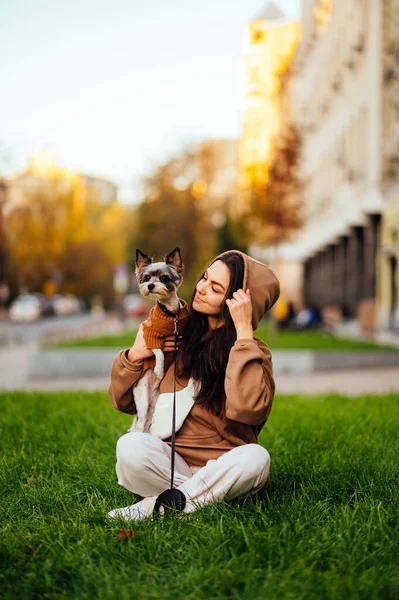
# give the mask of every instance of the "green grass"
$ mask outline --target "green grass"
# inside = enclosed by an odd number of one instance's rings
[[[106,521],[107,510],[132,503],[132,494],[117,485],[114,469],[115,440],[130,426],[131,417],[114,411],[104,393],[17,393],[1,393],[0,440],[1,529],[0,542],[0,597],[10,599],[154,599],[214,600],[229,599],[393,599],[399,597],[399,504],[398,467],[399,395],[371,396],[351,399],[334,395],[314,397],[276,397],[274,409],[260,439],[272,456],[271,484],[266,500],[247,499],[241,504],[217,503],[179,520],[168,518],[157,524],[150,520],[130,525],[136,535],[130,540],[118,540],[115,533],[123,524]]]
[[[255,333],[255,335],[265,341],[273,350],[292,349],[305,349],[330,351],[349,350],[379,350],[398,351],[398,349],[390,345],[382,345],[375,343],[361,340],[343,339],[321,331],[305,332],[281,331],[274,339],[270,333],[269,328],[267,323],[262,323]],[[125,348],[131,346],[137,333],[137,329],[133,330],[128,330],[121,334],[117,335],[107,335],[68,342],[62,342],[55,345],[58,347],[106,347]]]

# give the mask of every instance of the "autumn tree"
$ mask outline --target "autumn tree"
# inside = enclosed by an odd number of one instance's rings
[[[297,129],[291,125],[281,135],[276,142],[273,160],[269,168],[266,185],[259,187],[253,187],[252,194],[249,221],[252,226],[253,241],[267,245],[278,247],[281,243],[290,241],[295,233],[303,226],[303,184],[299,175],[299,166],[302,142]]]
[[[56,274],[56,270],[62,253],[63,243],[63,237],[62,232],[64,219],[62,202],[54,202],[54,191],[48,188],[33,192],[27,197],[25,202],[19,204],[12,208],[6,218],[6,225],[9,249],[21,288],[28,291],[41,291],[44,282]]]
[[[45,281],[53,280],[57,285],[59,291],[73,293],[89,302],[93,294],[101,294],[110,306],[113,296],[113,266],[123,259],[125,248],[125,223],[123,207],[116,203],[102,204],[95,195],[88,193],[79,175],[68,180],[55,180],[47,181],[32,192],[25,194],[23,201],[11,206],[5,219],[8,249],[19,281],[20,288],[31,292],[42,291]]]
[[[135,249],[139,248],[159,260],[175,246],[180,246],[186,269],[185,282],[181,293],[188,295],[200,268],[217,252],[218,240],[217,228],[212,224],[212,199],[208,197],[207,192],[214,175],[214,164],[212,155],[207,148],[195,147],[186,150],[156,167],[143,181],[143,200],[137,207],[131,224],[128,249],[129,262],[134,268],[135,260]]]

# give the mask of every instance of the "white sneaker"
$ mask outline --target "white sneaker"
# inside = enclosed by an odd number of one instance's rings
[[[127,521],[131,520],[140,521],[144,519],[152,516],[153,510],[155,503],[156,498],[152,497],[148,497],[133,505],[122,508],[115,509],[111,511],[107,514],[109,518],[119,518],[123,519]]]

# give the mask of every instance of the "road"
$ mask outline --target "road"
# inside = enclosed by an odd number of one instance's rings
[[[89,313],[65,317],[49,317],[33,323],[13,323],[4,319],[0,321],[0,389],[30,389],[31,385],[28,379],[28,362],[30,354],[35,351],[40,342],[55,342],[61,339],[67,339],[71,337],[97,335],[103,333],[113,333],[121,331],[122,325],[114,313],[95,315]]]
[[[8,320],[0,320],[0,347],[13,346],[28,345],[42,340],[51,341],[61,337],[66,337],[78,334],[88,329],[99,329],[106,323],[109,329],[120,327],[120,323],[113,313],[97,316],[90,313],[84,313],[65,317],[47,317],[31,323],[14,323]]]
[[[330,393],[337,393],[353,397],[358,395],[373,394],[383,394],[393,392],[399,393],[399,372],[397,367],[392,368],[369,370],[354,370],[330,372],[321,372],[303,375],[291,374],[283,374],[276,376],[276,396],[290,394],[303,394],[310,395]],[[34,390],[63,390],[72,389],[101,390],[106,391],[109,384],[109,378],[87,378],[89,379],[49,380],[32,380],[26,384],[28,388]]]

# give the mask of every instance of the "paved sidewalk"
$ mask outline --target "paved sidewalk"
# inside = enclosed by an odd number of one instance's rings
[[[58,379],[28,379],[24,384],[23,389],[30,390],[54,391],[61,390],[85,390],[89,391],[94,390],[107,391],[110,381],[108,377],[100,377],[98,378],[80,378]]]
[[[4,349],[0,349],[0,389],[19,389],[24,388],[28,377],[28,363],[30,354],[36,349],[37,345],[38,344],[33,343],[17,346],[17,345]]]
[[[333,392],[353,396],[364,394],[382,394],[392,392],[399,393],[399,369],[394,367],[380,369],[346,370],[323,372],[308,374],[281,374],[276,376],[276,386],[277,394],[319,394]],[[50,391],[55,390],[99,390],[106,391],[109,384],[109,378],[95,378],[44,379],[14,380],[7,385],[0,381],[0,388]]]
[[[353,396],[368,394],[383,394],[391,392],[395,392],[399,393],[399,367],[388,367],[386,368],[349,370],[344,370],[324,372],[318,372],[307,374],[279,374],[276,378],[276,388],[278,394],[316,394],[332,392]]]

